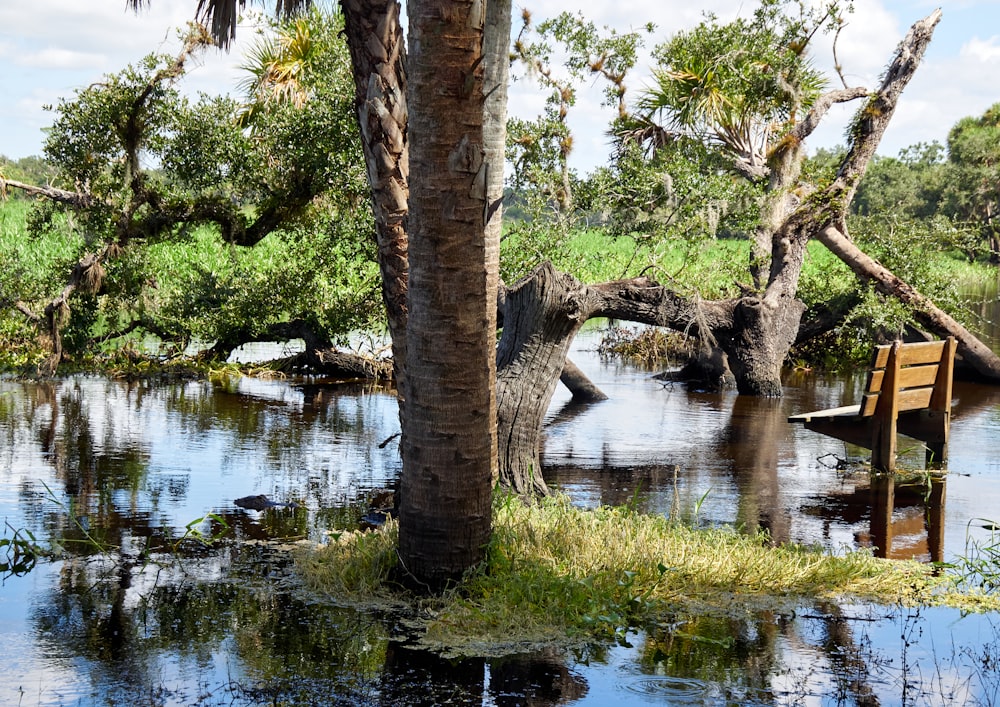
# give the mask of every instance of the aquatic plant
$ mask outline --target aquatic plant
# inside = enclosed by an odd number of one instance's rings
[[[37,543],[35,536],[28,529],[16,529],[5,521],[5,530],[4,537],[0,538],[0,576],[4,577],[25,575],[32,570],[39,560],[49,555],[45,549]],[[8,529],[13,531],[11,537],[5,537]]]
[[[964,555],[949,563],[943,563],[939,566],[948,571],[958,586],[973,590],[978,590],[991,594],[1000,594],[1000,522],[983,518],[973,518],[967,523],[965,548]],[[983,530],[987,530],[989,534],[984,538],[976,538],[973,534],[973,527]]]
[[[419,641],[446,652],[486,654],[544,643],[602,639],[623,640],[629,630],[655,621],[658,615],[680,609],[723,612],[736,605],[781,606],[797,599],[856,599],[888,604],[948,604],[980,609],[997,604],[978,593],[963,594],[944,576],[935,576],[933,568],[919,563],[883,560],[863,551],[835,554],[797,545],[774,546],[765,534],[743,534],[730,527],[696,528],[661,515],[643,514],[627,507],[576,508],[564,497],[528,504],[513,496],[501,496],[495,501],[493,538],[486,561],[450,591],[433,600],[415,600],[393,585],[395,525],[375,531],[340,534],[326,546],[300,551],[296,562],[307,586],[339,602],[409,606],[418,624]]]
[[[652,327],[633,328],[618,326],[612,326],[605,331],[598,346],[598,352],[605,358],[618,357],[641,365],[652,366],[679,361],[684,362],[690,355],[692,343],[685,334]]]

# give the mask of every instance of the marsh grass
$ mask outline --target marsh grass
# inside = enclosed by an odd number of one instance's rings
[[[983,518],[974,518],[967,523],[965,554],[944,566],[956,578],[958,585],[976,591],[1000,595],[1000,522]],[[982,537],[978,537],[984,530],[988,533]]]
[[[494,506],[494,532],[484,565],[469,573],[461,584],[434,600],[408,597],[392,585],[397,528],[392,522],[380,531],[340,534],[326,546],[300,551],[296,561],[307,586],[337,601],[366,605],[411,606],[411,615],[420,616],[420,642],[449,653],[501,653],[539,644],[622,638],[628,629],[649,624],[670,611],[726,612],[741,607],[779,607],[800,600],[847,598],[889,604],[946,604],[978,609],[1000,607],[999,598],[959,592],[951,579],[920,563],[881,560],[863,551],[835,554],[796,545],[773,546],[766,535],[747,535],[730,528],[695,528],[661,515],[645,515],[627,507],[579,509],[563,497],[527,504],[513,497],[499,497]]]

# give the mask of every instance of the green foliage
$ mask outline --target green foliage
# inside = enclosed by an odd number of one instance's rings
[[[189,339],[208,341],[233,341],[265,335],[271,325],[291,319],[305,319],[319,332],[325,332],[336,338],[354,330],[377,327],[381,320],[377,269],[370,239],[352,228],[358,225],[354,219],[340,219],[335,211],[328,211],[323,219],[275,233],[252,249],[241,249],[221,242],[213,231],[203,229],[193,233],[189,242],[157,245],[150,249],[150,266],[141,269],[159,284],[151,294],[150,304],[154,306],[161,326],[175,333],[181,349]]]
[[[33,211],[4,218],[0,263],[13,266],[0,285],[5,314],[1,331],[12,339],[27,338],[23,318],[5,316],[16,301],[39,313],[65,286],[70,268],[87,253],[100,254],[99,287],[92,293],[81,287],[72,293],[71,316],[62,333],[65,354],[91,356],[103,348],[131,347],[152,333],[181,351],[191,340],[233,342],[266,331],[269,325],[295,319],[307,322],[318,340],[332,340],[357,327],[377,327],[380,320],[364,166],[353,113],[354,90],[340,16],[315,12],[274,29],[277,37],[297,37],[309,46],[294,74],[301,100],[286,100],[287,93],[263,91],[268,82],[256,74],[248,104],[229,97],[182,98],[175,87],[190,56],[151,56],[76,93],[73,99],[60,101],[45,148],[47,160],[59,168],[58,186],[86,197],[71,205],[39,202]],[[284,60],[283,52],[300,44],[280,44],[269,48],[271,60]],[[197,51],[199,35],[184,50]]]
[[[568,91],[570,95],[560,95],[557,100],[572,104],[574,91],[571,87],[573,82],[587,80],[598,74],[608,80],[604,93],[604,105],[617,108],[624,97],[624,78],[638,60],[638,53],[644,42],[644,36],[653,33],[654,25],[648,22],[641,30],[622,33],[610,27],[599,28],[592,22],[586,20],[582,13],[564,12],[531,28],[531,13],[523,12],[524,26],[515,43],[515,53],[533,76],[546,88],[552,89],[557,93]],[[563,58],[562,67],[571,79],[565,80],[556,79],[553,71],[554,57],[558,54]],[[538,41],[529,42],[527,36],[529,29],[533,29]]]
[[[943,148],[939,143],[921,144],[902,150],[898,158],[874,157],[859,185],[852,209],[856,213],[867,216],[886,214],[916,218],[928,218],[938,213],[943,190],[947,182],[947,169],[944,161]]]
[[[656,151],[652,157],[647,156],[636,142],[625,142],[613,166],[598,169],[591,177],[581,198],[582,206],[600,214],[602,223],[613,237],[626,236],[654,242],[676,241],[695,242],[707,238],[745,236],[752,228],[759,211],[760,189],[727,173],[720,162],[718,154],[695,142],[679,141]]]
[[[507,213],[511,218],[507,233],[510,239],[503,265],[508,280],[525,273],[541,260],[555,260],[573,231],[587,227],[591,214],[576,203],[577,191],[586,187],[567,164],[573,148],[573,140],[566,119],[576,100],[576,84],[591,77],[602,77],[606,80],[605,105],[617,106],[619,117],[625,112],[625,76],[634,65],[645,34],[652,31],[652,25],[647,25],[642,32],[621,33],[609,28],[599,29],[581,15],[565,12],[534,27],[527,11],[522,16],[524,24],[514,45],[515,55],[527,76],[536,80],[547,94],[543,114],[534,120],[512,119],[508,121],[507,161],[513,167],[506,180],[512,195]],[[555,66],[557,56],[561,63]]]
[[[898,158],[875,158],[861,182],[853,206],[854,212],[867,216],[892,214],[894,218],[905,217],[927,221],[943,245],[957,249],[972,263],[988,254],[995,261],[1000,250],[1000,228],[996,215],[1000,206],[1000,103],[977,118],[967,117],[960,120],[949,133],[947,151],[938,143],[918,144],[901,151]]]
[[[807,11],[802,4],[779,0],[763,0],[750,19],[740,18],[723,25],[711,14],[693,30],[678,33],[654,49],[654,86],[644,91],[639,103],[640,119],[660,124],[666,129],[713,142],[739,161],[759,162],[766,157],[772,143],[790,127],[797,115],[808,109],[824,87],[822,75],[812,67],[806,50],[816,31],[834,28],[841,22],[838,3],[830,3]]]
[[[988,241],[994,263],[1000,256],[1000,149],[1000,102],[990,108],[979,118],[968,117],[961,120],[953,127],[948,136],[949,168],[949,179],[942,198],[944,212],[954,220],[968,223],[979,231],[982,238]]]

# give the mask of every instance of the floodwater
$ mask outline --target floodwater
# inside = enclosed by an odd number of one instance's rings
[[[1000,615],[963,615],[954,610],[811,603],[777,613],[735,612],[729,617],[673,615],[614,644],[490,659],[449,660],[411,648],[391,620],[323,603],[298,591],[284,554],[262,539],[322,539],[327,530],[355,525],[370,491],[392,485],[401,466],[392,437],[398,430],[394,398],[382,389],[289,380],[231,380],[222,382],[130,383],[83,376],[48,382],[0,381],[0,508],[6,540],[31,536],[42,546],[60,548],[62,557],[4,577],[0,592],[0,643],[5,649],[0,704],[9,705],[727,705],[877,705],[1000,704]],[[581,505],[635,503],[645,511],[680,514],[696,523],[766,529],[776,540],[818,544],[835,551],[873,546],[890,556],[949,561],[965,552],[967,540],[989,540],[981,519],[1000,520],[1000,389],[957,383],[949,471],[940,480],[919,474],[888,489],[845,461],[862,459],[866,452],[786,423],[788,414],[852,402],[861,378],[790,374],[781,401],[693,393],[652,379],[650,372],[598,358],[592,335],[580,337],[571,357],[611,398],[599,404],[575,407],[560,390],[549,414],[543,461],[548,481]],[[235,506],[234,499],[255,494],[298,505],[254,511]],[[217,532],[236,539],[205,549],[190,536]],[[923,468],[923,451],[913,446],[902,456],[905,467]]]

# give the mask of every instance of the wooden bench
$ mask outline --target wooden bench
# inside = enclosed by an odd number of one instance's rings
[[[891,473],[895,467],[897,432],[924,442],[927,449],[927,464],[940,464],[946,461],[950,422],[954,360],[956,344],[953,336],[943,341],[912,343],[897,342],[876,347],[861,404],[794,415],[788,418],[789,423],[801,423],[806,428],[872,450],[872,469]]]

